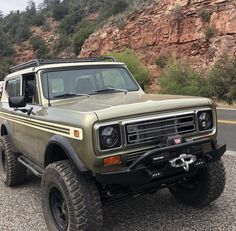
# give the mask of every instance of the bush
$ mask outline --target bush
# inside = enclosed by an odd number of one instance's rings
[[[81,21],[84,16],[84,12],[82,10],[78,9],[68,14],[61,20],[60,29],[64,32],[62,33],[67,33],[71,34],[75,29],[80,21]]]
[[[16,42],[18,42],[19,43],[24,41],[28,39],[31,35],[32,34],[29,26],[26,22],[24,23],[25,22],[21,22],[18,26],[15,33],[15,38]]]
[[[114,1],[106,0],[103,4],[100,10],[99,21],[105,20],[106,19],[113,15],[116,15],[123,12],[123,11],[127,9],[128,5],[127,1],[125,0],[118,0]]]
[[[86,39],[88,39],[90,35],[94,32],[95,26],[96,25],[92,22],[86,21],[82,23],[81,23],[79,28],[80,28],[78,32],[74,35],[73,40],[74,51],[77,56],[79,54],[84,43]]]
[[[68,8],[62,3],[58,2],[57,4],[56,2],[52,8],[52,14],[55,19],[55,20],[59,21],[60,20],[68,14]]]
[[[209,22],[211,17],[211,14],[209,10],[202,8],[198,10],[198,16],[202,18],[201,19],[205,22]]]
[[[40,26],[44,25],[45,19],[43,16],[44,15],[38,14],[36,14],[33,18],[31,22],[31,25]]]
[[[174,59],[176,58],[171,57],[168,61],[166,66],[160,76],[160,79],[161,93],[168,94],[186,95],[201,96],[206,96],[207,94],[207,80],[205,79],[203,74],[190,68],[190,66],[182,61],[178,60]]]
[[[135,54],[133,50],[127,48],[119,52],[114,52],[110,54],[115,57],[118,61],[125,63],[140,85],[144,85],[145,84],[149,81],[150,77],[150,74],[148,68],[143,65],[139,59]]]
[[[208,40],[214,36],[216,32],[216,30],[213,26],[209,25],[211,26],[207,26],[204,32],[206,40],[207,39]]]
[[[9,41],[7,37],[4,33],[0,27],[0,39],[1,37],[0,42],[0,56],[9,56],[13,54],[14,54],[15,51],[14,50],[12,45]]]
[[[222,100],[228,103],[233,103],[236,99],[236,58],[230,58],[226,55],[224,55],[224,56],[220,58],[209,72],[208,76],[209,86],[209,95],[213,98],[217,99],[218,100]]]
[[[42,28],[44,32],[48,32],[52,30],[51,26],[49,22],[45,21],[42,27]]]
[[[46,45],[43,39],[39,36],[35,36],[30,39],[30,42],[34,51],[36,52],[37,58],[46,58],[50,57],[49,50]]]
[[[0,65],[0,81],[3,81],[6,75],[9,74],[9,67],[13,65],[13,61],[11,60],[1,60]]]
[[[65,34],[60,34],[60,37],[56,44],[54,45],[53,50],[53,54],[56,56],[61,52],[67,48],[71,45],[71,41],[67,35]]]
[[[160,68],[164,68],[166,66],[168,59],[165,55],[161,55],[157,57],[156,61],[156,65],[160,67]]]
[[[178,22],[182,20],[182,6],[178,4],[176,4],[172,12],[172,14],[176,21],[177,19]]]

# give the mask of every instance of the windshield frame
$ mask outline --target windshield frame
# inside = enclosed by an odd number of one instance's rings
[[[113,69],[120,68],[124,69],[127,75],[133,83],[136,88],[132,90],[127,90],[127,92],[138,92],[141,90],[142,90],[140,86],[133,76],[131,72],[129,70],[125,65],[119,65],[115,64],[117,65],[103,65],[83,66],[74,66],[62,67],[50,68],[42,69],[40,72],[40,76],[42,91],[42,96],[47,100],[53,101],[71,98],[75,98],[76,96],[71,97],[59,98],[48,97],[48,96],[45,91],[45,88],[44,83],[45,85],[44,75],[51,72],[68,71],[84,70],[95,69]],[[91,93],[86,95],[100,95],[103,93],[98,93],[95,92]],[[103,94],[107,94],[105,91]],[[114,93],[117,93],[115,90]]]

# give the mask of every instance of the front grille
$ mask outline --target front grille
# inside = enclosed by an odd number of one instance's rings
[[[143,121],[136,121],[125,124],[126,135],[126,139],[127,145],[140,144],[152,142],[158,143],[166,139],[171,136],[187,134],[188,133],[192,133],[196,131],[195,118],[194,114],[187,114],[183,115],[173,116],[169,117],[156,119],[151,119]]]

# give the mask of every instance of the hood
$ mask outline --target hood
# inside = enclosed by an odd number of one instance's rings
[[[111,93],[109,94],[93,95],[88,98],[83,97],[66,100],[61,101],[53,104],[54,107],[58,108],[63,108],[74,111],[79,112],[94,112],[97,116],[99,120],[104,120],[123,117],[141,114],[153,113],[163,111],[169,111],[183,109],[195,108],[207,106],[211,106],[211,100],[206,98],[186,96],[168,95],[141,94],[131,93],[126,94],[122,93]]]

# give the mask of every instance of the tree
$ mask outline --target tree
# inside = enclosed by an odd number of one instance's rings
[[[21,22],[18,26],[15,33],[15,39],[17,43],[22,42],[28,39],[31,35],[31,33],[29,25],[26,24],[28,23],[25,23]]]
[[[0,29],[0,55],[1,57],[8,56],[14,54],[14,50],[12,46],[9,41],[9,40],[6,35],[3,31],[1,27]]]
[[[50,55],[49,50],[44,41],[40,36],[35,36],[30,39],[30,42],[34,51],[36,52],[37,58],[48,58]]]
[[[80,25],[80,30],[74,35],[73,42],[74,50],[77,56],[79,54],[84,43],[87,38],[94,32],[95,26],[93,22],[89,22],[87,21]]]
[[[140,85],[143,85],[149,82],[150,75],[149,71],[146,66],[144,66],[136,55],[133,50],[126,48],[123,50],[118,52],[114,52],[110,54],[115,57],[116,57],[117,60],[121,62],[125,63]]]

